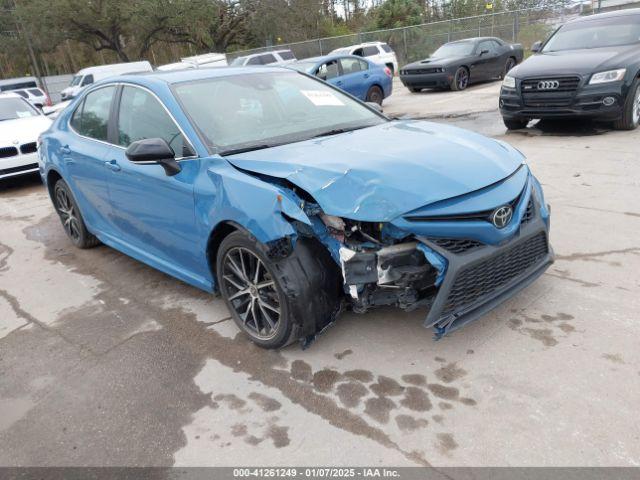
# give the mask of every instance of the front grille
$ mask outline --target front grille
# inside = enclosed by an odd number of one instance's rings
[[[439,246],[453,253],[459,254],[468,252],[474,250],[483,246],[482,243],[475,240],[465,239],[458,239],[436,238],[430,238],[429,240]]]
[[[4,175],[22,172],[24,171],[33,170],[38,168],[38,164],[36,163],[32,163],[34,164],[31,164],[15,167],[8,168],[4,169],[0,169],[0,175]]]
[[[481,262],[462,270],[458,275],[449,293],[442,312],[442,317],[459,311],[494,293],[511,281],[524,273],[530,268],[542,260],[548,253],[548,247],[545,233],[541,232],[525,241],[516,245]]]
[[[0,158],[6,158],[10,157],[15,156],[19,153],[16,147],[0,147]]]
[[[533,198],[530,198],[525,211],[521,220],[521,224],[525,224],[529,222],[534,219],[535,210]]]
[[[417,74],[427,74],[440,73],[444,70],[440,68],[423,68],[421,69],[404,70],[404,74],[408,75]]]
[[[580,77],[561,77],[559,78],[544,78],[526,79],[521,82],[521,90],[524,104],[526,107],[543,108],[551,108],[566,107],[571,105],[573,101],[574,95],[580,83]],[[549,89],[541,88],[540,82],[549,82],[552,81],[558,81],[558,87]]]
[[[521,82],[521,89],[523,93],[536,92],[544,93],[567,92],[575,92],[579,86],[580,78],[576,76],[571,77],[549,78],[538,78],[526,79]],[[540,89],[539,86],[540,82],[550,82],[556,80],[559,84],[557,88],[551,89]]]
[[[36,142],[30,142],[32,143],[28,143],[21,145],[20,150],[22,154],[28,154],[35,153],[37,150],[37,146]]]

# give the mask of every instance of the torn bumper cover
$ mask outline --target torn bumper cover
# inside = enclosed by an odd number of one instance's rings
[[[525,189],[517,200],[513,224],[513,233],[496,244],[492,244],[473,240],[435,238],[429,234],[415,234],[410,241],[382,248],[375,252],[357,252],[344,248],[340,248],[340,259],[345,283],[356,311],[365,311],[368,307],[378,305],[396,305],[408,311],[422,306],[429,309],[424,326],[434,328],[436,340],[480,317],[534,281],[553,263],[554,255],[548,239],[549,223],[548,207],[535,198],[532,186]]]

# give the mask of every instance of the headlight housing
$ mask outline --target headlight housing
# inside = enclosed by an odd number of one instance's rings
[[[507,75],[505,75],[502,84],[503,87],[515,89],[516,85],[516,81],[514,77]]]
[[[626,69],[617,69],[615,70],[606,71],[593,74],[590,80],[589,84],[599,84],[612,82],[619,81],[623,79],[626,73]]]

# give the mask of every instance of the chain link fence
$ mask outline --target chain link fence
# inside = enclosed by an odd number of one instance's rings
[[[599,8],[585,10],[584,4],[572,9],[549,10],[539,9],[526,9],[488,14],[428,23],[414,26],[366,32],[348,35],[315,39],[306,41],[227,53],[229,61],[240,56],[282,49],[291,49],[298,59],[326,55],[335,49],[365,42],[380,41],[388,43],[395,52],[401,65],[419,60],[427,56],[444,43],[471,37],[494,36],[513,43],[522,43],[526,51],[534,41],[545,39],[555,28],[573,18],[596,12]],[[637,3],[616,4],[615,8],[622,8],[639,5]],[[607,3],[601,0],[601,5]]]

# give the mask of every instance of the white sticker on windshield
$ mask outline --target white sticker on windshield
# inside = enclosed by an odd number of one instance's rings
[[[319,106],[341,106],[345,104],[335,95],[329,91],[305,90],[301,90],[302,94],[306,96],[314,105]]]

